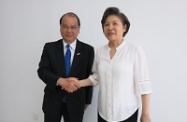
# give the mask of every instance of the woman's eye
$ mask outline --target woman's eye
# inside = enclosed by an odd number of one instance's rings
[[[108,24],[106,24],[103,26],[108,26]]]

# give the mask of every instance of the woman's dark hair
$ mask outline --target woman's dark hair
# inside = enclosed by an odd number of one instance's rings
[[[60,18],[60,25],[61,25],[62,20],[64,16],[68,15],[69,16],[76,17],[78,22],[78,26],[80,26],[80,20],[78,16],[74,13],[73,12],[69,12],[65,14]]]
[[[123,34],[123,37],[126,35],[129,30],[130,26],[130,23],[128,19],[125,14],[124,14],[121,12],[120,11],[117,7],[108,7],[105,11],[104,13],[101,21],[102,27],[104,30],[104,25],[106,20],[108,16],[113,15],[118,16],[121,20],[124,26],[125,24],[126,26],[126,30]]]

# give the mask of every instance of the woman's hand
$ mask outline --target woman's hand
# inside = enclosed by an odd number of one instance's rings
[[[64,88],[67,92],[71,93],[79,89],[80,87],[79,82],[78,84],[78,79],[76,78],[71,77],[69,78],[68,79],[69,85],[68,86]]]
[[[140,122],[151,122],[151,120],[149,115],[143,115],[142,113],[140,120]]]

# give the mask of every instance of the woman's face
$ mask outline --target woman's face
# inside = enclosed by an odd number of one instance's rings
[[[123,38],[123,34],[126,30],[126,25],[123,25],[122,21],[121,20],[118,16],[115,15],[111,15],[107,17],[104,25],[104,30],[103,30],[106,37],[109,41],[121,41]]]

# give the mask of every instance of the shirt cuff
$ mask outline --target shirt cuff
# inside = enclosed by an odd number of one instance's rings
[[[98,83],[95,77],[93,76],[95,75],[90,75],[89,78],[93,84],[94,86],[98,84]]]
[[[60,79],[61,78],[59,78],[56,83],[56,86],[59,86],[58,83]]]
[[[143,94],[148,94],[152,93],[151,83],[148,79],[148,81],[141,81],[137,83],[137,87],[138,89],[137,90],[138,94],[142,95]]]

